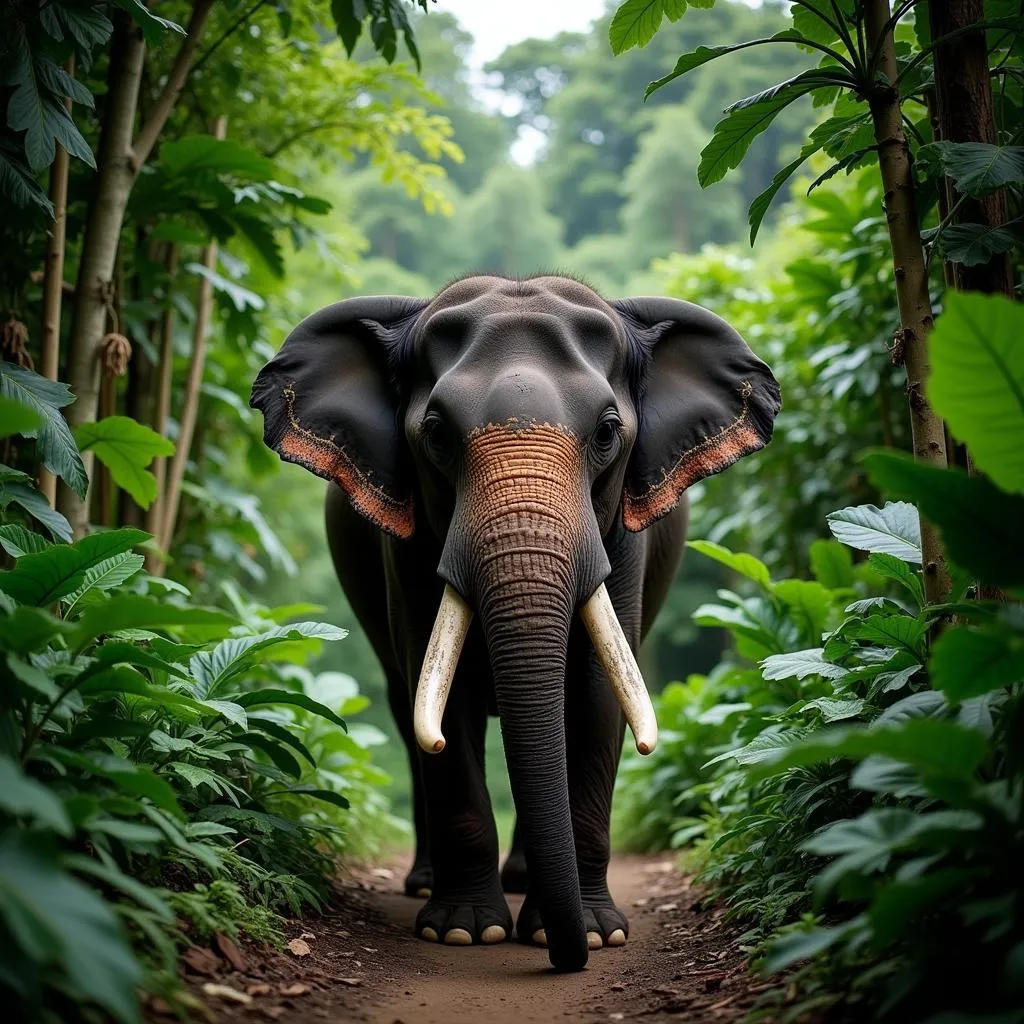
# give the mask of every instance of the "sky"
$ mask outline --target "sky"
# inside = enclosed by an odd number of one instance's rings
[[[602,15],[606,0],[494,0],[438,0],[431,8],[453,12],[465,29],[473,35],[475,42],[471,63],[477,67],[498,56],[506,46],[527,38],[549,38],[562,31],[585,31],[592,20]]]

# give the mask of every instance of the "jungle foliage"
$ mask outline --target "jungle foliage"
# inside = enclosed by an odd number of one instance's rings
[[[707,485],[706,539],[689,543],[693,553],[729,568],[733,584],[694,612],[695,623],[728,631],[731,651],[711,672],[668,685],[658,702],[663,744],[648,762],[628,757],[620,786],[621,831],[643,848],[682,847],[712,894],[725,899],[765,973],[789,971],[785,984],[768,992],[755,1015],[790,1021],[821,1011],[839,1019],[1024,1020],[1024,898],[1018,866],[1024,851],[1024,802],[1021,633],[1023,476],[1016,464],[1024,424],[1020,239],[1014,236],[1021,198],[1021,12],[1018,4],[836,3],[794,3],[790,29],[766,39],[696,47],[647,87],[650,95],[729,53],[770,44],[798,47],[818,62],[803,73],[729,106],[702,153],[698,176],[708,186],[739,164],[758,131],[804,94],[829,113],[749,209],[752,241],[773,198],[808,159],[816,173],[788,222],[802,235],[790,260],[754,293],[771,307],[761,318],[742,289],[743,265],[712,252],[665,262],[680,291],[713,277],[713,304],[776,352],[790,412],[781,414],[776,444],[758,466]],[[611,21],[612,48],[642,46],[687,5],[628,0]],[[990,100],[970,112],[983,139],[965,139],[939,99],[955,74],[961,102]],[[906,370],[913,442],[896,407],[897,365]],[[946,426],[942,448],[919,444],[922,415]],[[765,553],[766,560],[717,543],[730,537]],[[971,47],[983,57],[980,77],[969,80]],[[852,484],[861,502],[835,508]],[[903,152],[903,178],[894,170],[893,151]],[[916,295],[907,294],[916,260]]]

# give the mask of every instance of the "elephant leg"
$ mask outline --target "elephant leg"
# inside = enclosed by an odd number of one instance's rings
[[[514,827],[510,850],[501,871],[501,882],[504,893],[518,894],[527,892],[527,867],[520,825],[517,817]]]
[[[484,776],[484,741],[486,726],[486,705],[479,686],[474,686],[460,669],[455,678],[442,726],[447,744],[441,754],[420,754],[428,813],[433,886],[431,897],[418,914],[415,927],[418,937],[454,945],[501,942],[512,934],[512,921],[498,875],[498,837]]]
[[[387,696],[392,715],[407,751],[410,769],[415,839],[415,851],[413,864],[405,879],[404,888],[405,894],[412,897],[430,897],[433,884],[433,874],[430,857],[426,801],[422,768],[414,735],[409,688],[405,681],[397,671],[387,671]]]

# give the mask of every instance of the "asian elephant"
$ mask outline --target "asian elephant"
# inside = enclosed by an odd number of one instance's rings
[[[326,528],[338,576],[388,675],[390,705],[409,751],[415,791],[417,854],[406,892],[429,896],[416,919],[419,936],[456,945],[499,942],[513,933],[498,866],[498,839],[483,775],[486,716],[498,714],[525,860],[527,894],[516,925],[520,939],[545,946],[556,969],[582,969],[590,948],[625,943],[629,924],[607,889],[610,802],[626,721],[642,754],[653,748],[658,734],[653,708],[633,657],[678,568],[686,531],[686,487],[768,444],[781,399],[774,375],[725,321],[700,306],[666,297],[607,300],[569,276],[468,276],[429,299],[370,297],[341,301],[304,319],[256,378],[250,403],[265,415],[265,442],[283,457],[330,481]],[[514,884],[523,867],[514,851],[504,879]]]

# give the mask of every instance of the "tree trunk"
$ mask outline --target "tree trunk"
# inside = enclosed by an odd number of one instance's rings
[[[889,84],[875,84],[869,96],[884,193],[885,208],[893,259],[896,292],[901,325],[894,344],[893,359],[905,366],[914,454],[917,461],[943,468],[947,465],[944,425],[926,400],[925,384],[930,371],[926,341],[934,323],[924,253],[919,230],[909,146],[904,135],[898,90]],[[932,525],[921,520],[925,596],[931,602],[943,601],[949,592],[949,579],[938,533]],[[890,17],[889,0],[866,0],[864,7],[867,36],[881,47],[879,68],[890,84],[896,81],[897,69],[892,30],[885,27]]]
[[[140,31],[128,17],[119,13],[108,76],[109,86],[97,160],[97,169],[79,268],[75,307],[68,352],[68,380],[78,399],[66,409],[71,427],[96,420],[100,385],[100,351],[114,262],[129,196],[138,172],[150,154],[187,77],[212,0],[195,0],[189,25],[167,81],[134,145],[132,140],[146,47]],[[76,538],[88,532],[88,494],[84,502],[66,487],[60,487],[59,507],[69,520]],[[83,453],[87,471],[91,471],[93,459],[89,452]]]
[[[176,243],[168,243],[165,258],[166,285],[165,304],[160,321],[160,339],[157,375],[157,387],[152,424],[154,432],[166,437],[173,380],[173,360],[174,312],[169,300],[173,290],[178,261],[178,252]],[[162,456],[154,459],[151,469],[156,479],[157,487],[157,496],[147,512],[145,529],[159,541],[163,527],[163,512],[166,500],[167,459]],[[163,575],[164,561],[153,553],[146,553],[146,570],[152,574]]]
[[[211,317],[213,298],[212,285],[208,277],[200,277],[193,337],[193,347],[181,414],[179,418],[179,430],[176,449],[169,468],[159,541],[160,550],[168,551],[176,523],[185,468],[195,429],[206,354],[206,336]],[[211,241],[205,248],[202,263],[210,272],[216,269],[218,247],[216,241]],[[214,137],[223,140],[226,136],[227,118],[222,116],[217,119],[213,133]]]
[[[984,20],[984,0],[945,0],[929,4],[930,29],[933,40],[955,32],[961,33],[949,42],[936,46],[934,54],[936,113],[941,139],[955,143],[979,143],[998,144],[985,33],[983,29],[963,31]],[[1005,252],[978,266],[950,264],[954,286],[959,289],[1003,294],[1013,298],[1013,277],[1010,254]],[[979,223],[991,227],[1001,226],[1007,219],[1006,195],[1002,189],[979,199],[965,197],[954,215],[953,223]],[[950,201],[955,205],[961,198],[950,183]]]

